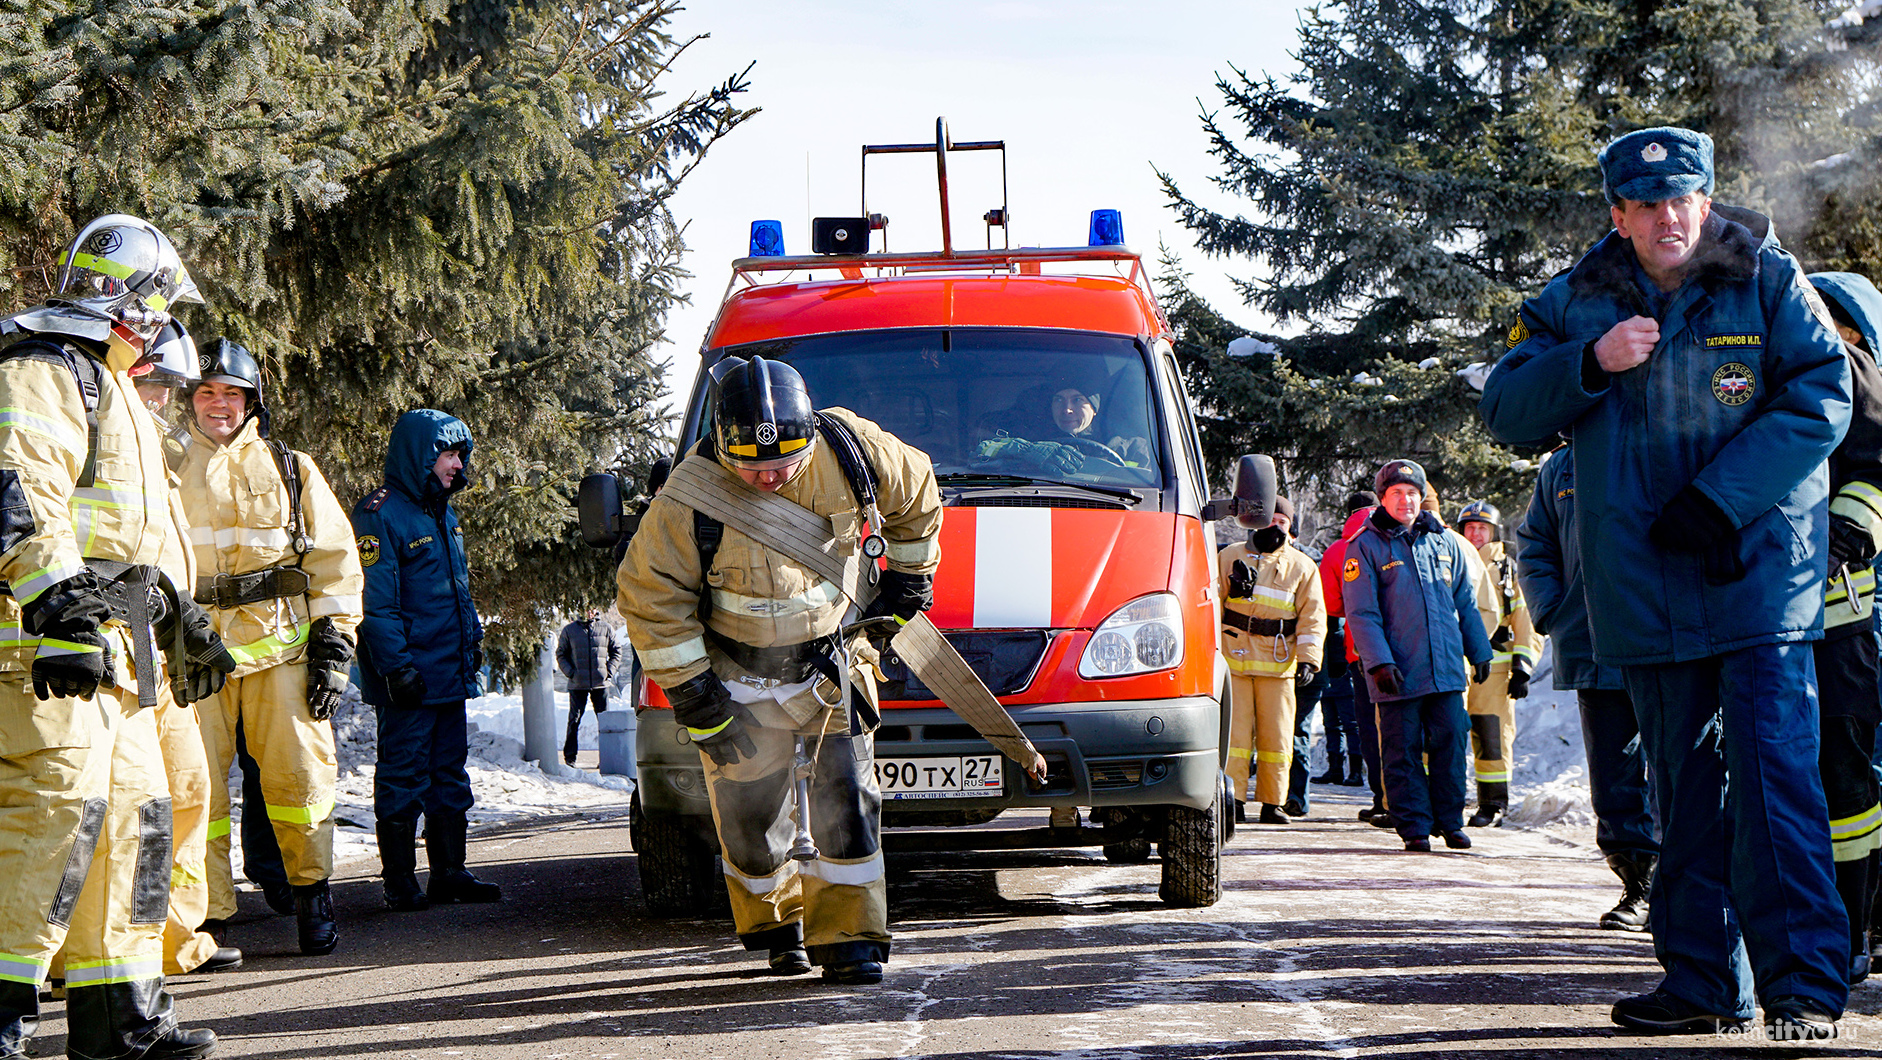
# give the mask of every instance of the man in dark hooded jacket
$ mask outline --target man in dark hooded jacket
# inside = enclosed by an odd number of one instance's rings
[[[463,537],[448,498],[465,486],[472,439],[466,424],[444,413],[423,408],[405,413],[394,426],[385,461],[386,484],[354,506],[352,519],[365,578],[364,619],[360,627],[362,697],[375,708],[379,721],[374,803],[386,901],[394,910],[413,911],[435,902],[486,902],[500,899],[499,887],[478,880],[465,868],[467,817],[473,798],[466,770],[467,749],[466,700],[479,692],[483,631],[470,591]],[[422,811],[431,871],[426,892],[419,890],[415,875],[415,832]]]
[[[1852,985],[1866,977],[1870,963],[1868,939],[1882,837],[1882,808],[1876,776],[1870,764],[1878,721],[1882,719],[1875,634],[1875,557],[1882,538],[1882,373],[1875,358],[1882,315],[1882,294],[1865,276],[1827,271],[1809,276],[1835,321],[1851,371],[1851,419],[1848,433],[1830,457],[1829,574],[1825,590],[1825,637],[1813,646],[1819,689],[1820,738],[1819,767],[1827,801],[1837,888],[1850,921]]]
[[[1486,383],[1480,411],[1499,439],[1532,443],[1567,430],[1575,453],[1579,546],[1597,662],[1622,667],[1645,747],[1664,836],[1648,914],[1664,981],[1652,992],[1616,1002],[1613,1021],[1651,1033],[1710,1033],[1751,1018],[1757,1001],[1772,1039],[1832,1038],[1847,999],[1848,927],[1835,891],[1824,794],[1818,772],[1818,710],[1811,642],[1822,638],[1828,490],[1825,462],[1847,429],[1850,405],[1848,365],[1821,298],[1757,214],[1712,204],[1712,141],[1691,129],[1655,128],[1627,134],[1606,145],[1599,158],[1615,231],[1521,308],[1504,356]]]

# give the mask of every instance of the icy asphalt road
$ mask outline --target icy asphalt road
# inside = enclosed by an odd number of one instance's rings
[[[1158,865],[1112,866],[1095,851],[895,856],[890,865],[896,953],[881,987],[836,989],[811,976],[775,980],[731,941],[727,922],[649,920],[642,914],[624,817],[592,815],[511,827],[473,842],[474,868],[506,889],[503,904],[394,915],[380,908],[375,862],[343,864],[336,886],[344,939],[327,958],[299,957],[291,918],[271,916],[253,893],[225,939],[250,955],[240,971],[173,981],[186,1024],[215,1028],[225,1057],[614,1058],[1069,1058],[1502,1057],[1882,1056],[1882,984],[1857,987],[1840,1041],[1812,1049],[1717,1038],[1640,1038],[1618,1034],[1606,1015],[1615,996],[1647,989],[1657,980],[1648,938],[1592,928],[1617,895],[1615,880],[1591,850],[1527,831],[1485,830],[1470,854],[1406,855],[1393,835],[1357,823],[1345,788],[1316,804],[1315,816],[1287,828],[1242,826],[1226,853],[1226,898],[1208,910],[1167,910],[1156,901]],[[62,1004],[53,1003],[36,1046],[41,1057],[63,1046]]]

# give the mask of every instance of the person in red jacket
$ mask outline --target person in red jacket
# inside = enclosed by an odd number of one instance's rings
[[[1376,715],[1362,671],[1351,665],[1359,661],[1349,634],[1341,621],[1343,642],[1348,664],[1348,679],[1352,685],[1358,748],[1365,764],[1365,774],[1373,795],[1373,806],[1358,812],[1359,819],[1367,821],[1385,810],[1380,759],[1380,746]],[[1377,502],[1377,496],[1369,491],[1359,491],[1347,496],[1345,508],[1349,511],[1340,538],[1325,551],[1319,565],[1330,620],[1344,619],[1341,577],[1348,542],[1359,533]],[[1355,765],[1353,771],[1356,776],[1360,769]]]

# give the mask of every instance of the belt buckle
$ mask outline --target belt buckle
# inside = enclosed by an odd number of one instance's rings
[[[762,692],[767,692],[783,685],[784,681],[752,674],[736,676],[733,680]]]
[[[226,572],[219,572],[211,578],[211,589],[213,604],[220,610],[229,610],[237,606],[235,600],[236,595],[232,575]]]

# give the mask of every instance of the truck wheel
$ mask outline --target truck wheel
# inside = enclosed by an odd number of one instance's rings
[[[1203,810],[1180,806],[1165,807],[1165,833],[1160,845],[1163,865],[1159,896],[1166,905],[1182,908],[1209,907],[1220,900],[1221,815],[1226,811],[1219,793],[1213,806]]]
[[[665,917],[714,915],[729,905],[724,883],[717,869],[715,854],[686,821],[678,817],[650,816],[643,811],[637,791],[630,801],[630,838],[634,849],[643,894],[651,914]]]
[[[1222,845],[1226,847],[1236,832],[1235,815],[1233,808],[1233,784],[1227,774],[1223,772],[1221,779],[1224,800],[1221,804],[1222,808],[1218,814],[1221,823]]]
[[[1139,864],[1147,862],[1151,855],[1151,843],[1147,838],[1137,837],[1117,843],[1107,844],[1102,847],[1104,856],[1109,862],[1123,864]]]

